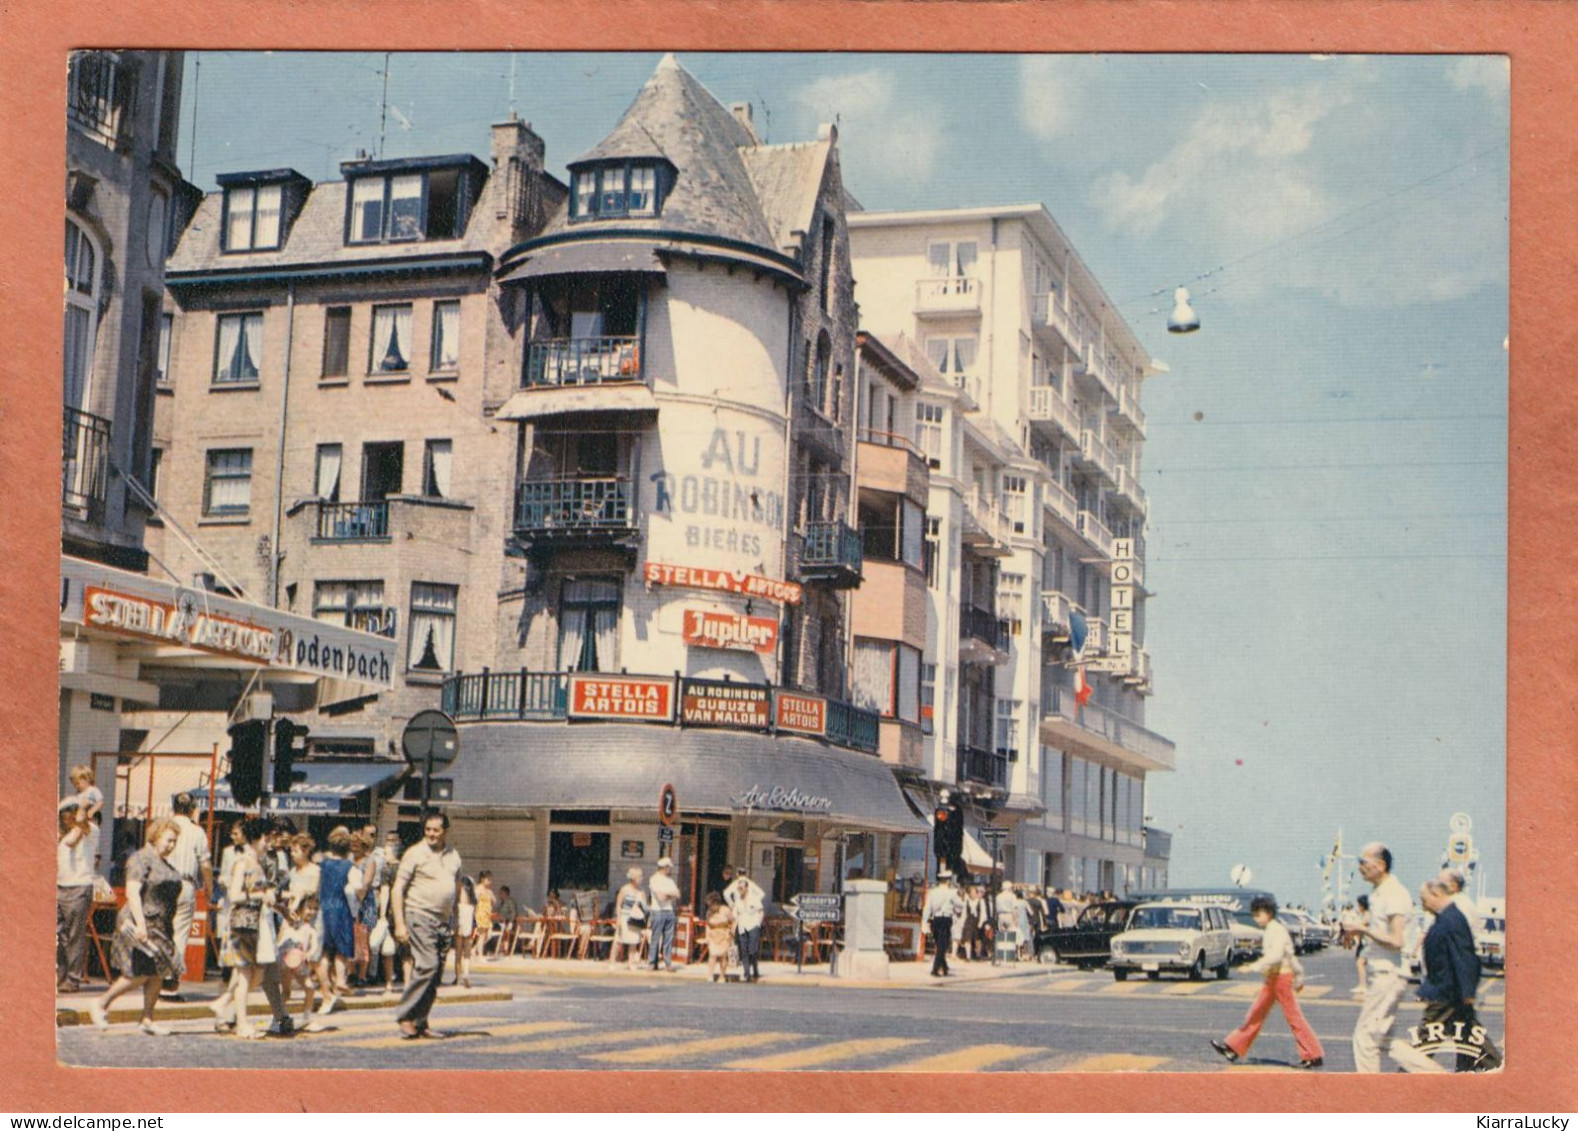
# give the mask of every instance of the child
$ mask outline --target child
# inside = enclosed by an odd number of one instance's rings
[[[95,786],[95,774],[91,765],[83,764],[72,767],[69,773],[69,779],[73,787],[77,790],[76,801],[83,810],[81,820],[92,821],[97,818],[103,805],[103,793]]]
[[[1274,1003],[1280,1003],[1294,1035],[1302,1069],[1319,1068],[1323,1063],[1323,1047],[1303,1016],[1295,995],[1303,986],[1303,968],[1297,957],[1288,929],[1276,918],[1277,904],[1270,896],[1256,896],[1250,903],[1251,916],[1265,933],[1262,957],[1245,969],[1265,973],[1265,980],[1242,1025],[1221,1041],[1211,1040],[1212,1047],[1229,1062],[1235,1062],[1247,1055]]]
[[[707,895],[707,941],[709,969],[714,983],[727,978],[729,954],[734,916],[717,892]]]
[[[307,1022],[301,1029],[306,1032],[322,1032],[325,1027],[314,1012],[317,984],[313,974],[314,967],[312,957],[319,947],[318,930],[316,924],[318,912],[318,896],[309,894],[302,897],[295,910],[288,915],[281,929],[276,945],[280,971],[282,1000],[288,1002],[297,981],[303,985]]]

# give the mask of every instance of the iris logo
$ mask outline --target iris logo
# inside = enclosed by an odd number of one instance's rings
[[[1454,1053],[1478,1061],[1488,1054],[1488,1034],[1484,1026],[1476,1024],[1471,1026],[1462,1021],[1450,1022],[1424,1022],[1407,1030],[1409,1043],[1426,1056],[1438,1053]]]

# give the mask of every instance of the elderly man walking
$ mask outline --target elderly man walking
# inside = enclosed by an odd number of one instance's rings
[[[207,899],[213,896],[213,873],[209,841],[204,829],[192,819],[196,803],[190,793],[182,792],[173,797],[173,818],[177,831],[176,844],[168,860],[181,877],[180,895],[174,913],[172,932],[180,975],[175,979],[166,981],[163,989],[168,993],[178,992],[180,980],[188,974],[185,968],[186,950],[196,909],[196,894],[200,885]]]
[[[1421,891],[1421,903],[1436,917],[1423,943],[1426,973],[1417,995],[1427,1003],[1420,1024],[1409,1031],[1410,1041],[1395,1040],[1391,1055],[1410,1072],[1445,1072],[1444,1068],[1434,1062],[1424,1046],[1447,1043],[1457,1048],[1456,1068],[1457,1072],[1493,1070],[1501,1065],[1501,1057],[1486,1028],[1479,1021],[1474,1007],[1481,967],[1467,920],[1455,902],[1453,887],[1444,877],[1425,882]]]
[[[395,940],[410,947],[414,965],[396,1014],[401,1035],[408,1039],[443,1036],[429,1028],[429,1015],[437,994],[447,948],[454,943],[449,921],[457,902],[460,883],[461,856],[446,844],[449,818],[441,812],[428,811],[423,822],[423,841],[410,847],[401,858],[391,890],[390,910]]]
[[[1368,939],[1371,945],[1367,948],[1368,986],[1352,1038],[1355,1071],[1362,1073],[1380,1073],[1382,1050],[1387,1047],[1395,1024],[1397,1010],[1408,983],[1401,963],[1406,924],[1414,909],[1407,890],[1392,873],[1393,856],[1383,843],[1373,842],[1363,849],[1357,863],[1361,876],[1374,887],[1369,899],[1370,913],[1368,923],[1351,918],[1344,924],[1347,930]]]

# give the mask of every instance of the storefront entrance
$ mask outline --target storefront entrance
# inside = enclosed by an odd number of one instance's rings
[[[548,889],[566,893],[573,891],[605,891],[609,882],[610,834],[606,832],[576,831],[552,831],[550,835],[549,876]]]
[[[729,864],[728,826],[687,822],[682,824],[677,881],[686,900],[696,914],[704,914],[707,896],[709,892],[723,892],[723,868]]]

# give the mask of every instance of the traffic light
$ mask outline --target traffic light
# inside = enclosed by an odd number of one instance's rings
[[[268,725],[267,720],[252,720],[233,725],[227,730],[231,740],[229,756],[230,768],[226,778],[237,805],[243,809],[250,808],[258,802],[262,792]]]
[[[963,820],[961,811],[950,804],[938,804],[934,811],[935,831],[934,850],[939,866],[958,873],[963,851]]]
[[[272,791],[276,796],[289,793],[293,783],[305,781],[307,775],[305,771],[294,769],[294,761],[299,745],[303,748],[310,728],[279,717],[274,724],[274,752],[272,782]]]

